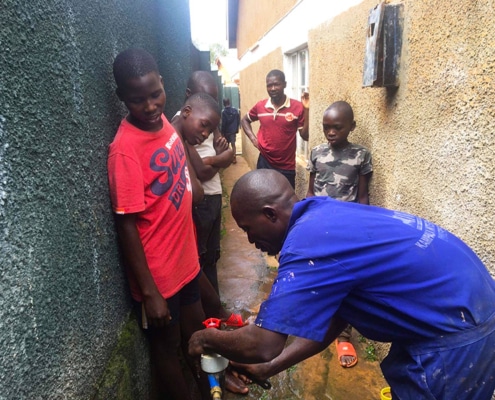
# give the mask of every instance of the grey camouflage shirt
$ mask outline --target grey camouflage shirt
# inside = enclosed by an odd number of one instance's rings
[[[339,200],[355,202],[357,199],[359,176],[368,174],[372,172],[372,160],[370,151],[364,147],[356,144],[351,143],[346,147],[342,149],[334,149],[327,143],[323,143],[313,148],[308,163],[307,170],[311,173],[315,173],[314,194],[318,196],[328,196]]]

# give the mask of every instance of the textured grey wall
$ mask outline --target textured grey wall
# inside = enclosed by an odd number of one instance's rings
[[[144,47],[156,56],[164,78],[168,98],[166,112],[170,117],[180,106],[191,63],[190,33],[188,3],[182,0],[44,1],[1,0],[2,21],[0,31],[0,220],[0,399],[37,399],[90,398],[114,346],[129,311],[127,286],[119,260],[107,188],[106,167],[107,148],[125,111],[115,95],[111,66],[115,54],[130,46]]]

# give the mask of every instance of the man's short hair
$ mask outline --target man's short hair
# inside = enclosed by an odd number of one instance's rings
[[[284,72],[280,70],[274,69],[275,70],[271,70],[267,75],[266,78],[273,76],[277,77],[283,82],[285,82],[285,76]]]
[[[210,72],[201,70],[193,72],[190,76],[187,83],[187,87],[191,93],[197,93],[201,91],[204,91],[205,87],[212,89],[218,89],[217,83]]]
[[[118,54],[113,63],[113,72],[116,83],[118,87],[121,87],[130,79],[141,77],[146,75],[151,72],[155,72],[159,74],[158,66],[153,56],[145,50],[140,48],[129,48]]]

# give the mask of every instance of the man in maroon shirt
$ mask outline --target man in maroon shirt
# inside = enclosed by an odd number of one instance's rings
[[[296,137],[298,130],[302,139],[307,141],[309,136],[309,94],[305,92],[301,98],[302,102],[290,98],[283,92],[286,87],[285,74],[279,70],[271,70],[266,77],[266,85],[269,98],[260,101],[241,119],[241,126],[252,143],[260,152],[257,164],[257,169],[274,169],[285,175],[293,187],[295,187],[295,167]],[[253,131],[251,125],[253,121],[259,121],[260,126],[256,136]]]

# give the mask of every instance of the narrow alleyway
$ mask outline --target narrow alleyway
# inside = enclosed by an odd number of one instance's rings
[[[232,400],[248,399],[279,400],[289,400],[293,399],[316,400],[326,399],[337,400],[371,400],[380,399],[380,390],[387,385],[383,378],[377,361],[367,361],[366,356],[367,343],[360,341],[360,335],[353,329],[353,343],[358,353],[359,362],[355,367],[348,369],[341,368],[337,360],[335,348],[333,344],[325,351],[271,378],[272,389],[266,391],[256,385],[250,385],[250,394],[245,396],[226,393],[223,399]],[[218,269],[221,297],[227,308],[233,311],[241,313],[244,319],[257,314],[260,304],[270,291],[271,284],[276,274],[276,261],[270,257],[266,257],[252,245],[248,241],[244,232],[238,228],[230,213],[229,202],[229,195],[234,184],[240,176],[250,170],[242,156],[237,156],[237,163],[222,172],[224,190],[224,206],[223,210],[224,220],[222,244],[222,254],[218,264]]]

